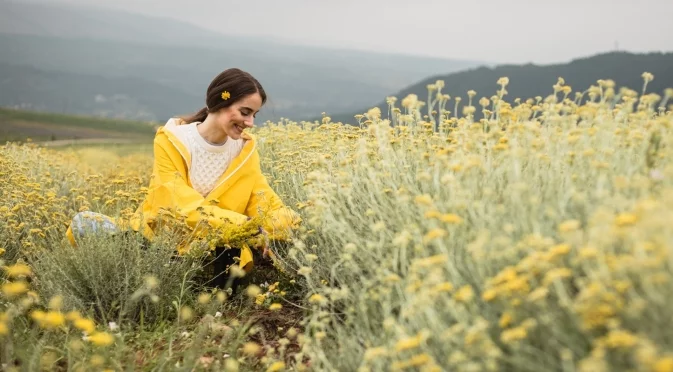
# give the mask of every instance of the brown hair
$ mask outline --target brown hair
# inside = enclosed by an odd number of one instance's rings
[[[213,113],[230,106],[239,100],[251,94],[259,93],[262,99],[262,105],[266,102],[267,96],[261,84],[249,73],[237,68],[231,68],[221,72],[213,79],[208,87],[206,94],[206,106],[195,113],[190,115],[179,117],[187,123],[196,122],[203,122],[209,113]],[[222,96],[224,92],[228,92],[229,97],[225,100]]]

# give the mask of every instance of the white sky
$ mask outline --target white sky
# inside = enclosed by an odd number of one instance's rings
[[[565,62],[574,58],[614,50],[617,42],[620,49],[634,52],[673,51],[673,0],[384,0],[101,0],[67,0],[73,2],[102,5],[139,13],[175,18],[224,33],[267,36],[303,44],[396,52],[503,63],[542,63]]]

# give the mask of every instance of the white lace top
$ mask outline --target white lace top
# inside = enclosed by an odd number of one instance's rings
[[[191,157],[191,162],[189,175],[192,185],[202,196],[206,197],[217,184],[220,177],[227,169],[232,160],[239,155],[243,147],[244,143],[243,139],[234,140],[228,137],[224,144],[214,144],[207,141],[198,133],[197,126],[201,122],[195,122],[190,124],[179,125],[173,128],[173,131],[187,147]]]

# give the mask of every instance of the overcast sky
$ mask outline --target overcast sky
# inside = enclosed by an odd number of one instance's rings
[[[578,57],[617,49],[637,52],[660,51],[673,51],[673,0],[382,0],[95,0],[66,0],[72,2],[103,5],[140,13],[176,18],[224,33],[269,36],[305,44],[398,52],[494,62],[533,63],[563,62]]]

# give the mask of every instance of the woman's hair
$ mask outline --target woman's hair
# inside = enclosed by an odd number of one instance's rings
[[[223,71],[214,78],[208,87],[206,94],[206,106],[195,113],[190,115],[179,117],[187,123],[198,122],[203,122],[206,118],[208,114],[230,106],[239,100],[251,94],[259,93],[262,99],[262,105],[266,102],[267,96],[261,84],[250,74],[237,68],[231,68]]]

